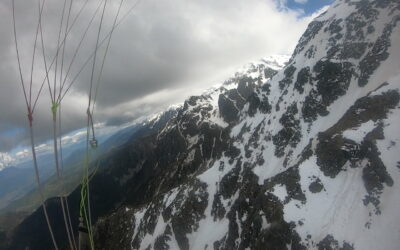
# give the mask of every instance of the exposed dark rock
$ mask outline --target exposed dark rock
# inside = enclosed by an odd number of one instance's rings
[[[134,210],[130,210],[124,207],[119,209],[106,218],[100,218],[95,229],[94,234],[96,239],[95,244],[96,249],[102,249],[106,250],[111,249],[130,249],[130,245],[132,238],[132,221],[125,219],[132,217]]]
[[[263,134],[264,130],[265,123],[263,122],[266,120],[262,120],[264,121],[260,122],[254,130],[248,142],[245,146],[245,150],[247,151],[251,148],[257,149],[259,146],[258,141],[259,143],[260,138],[260,134]],[[251,157],[249,156],[246,155],[247,158]]]
[[[176,216],[171,219],[172,229],[174,233],[176,239],[180,248],[185,250],[190,249],[189,243],[187,238],[187,234],[191,233],[198,227],[198,223],[200,219],[204,217],[204,210],[206,209],[208,201],[208,195],[206,189],[206,184],[196,183],[194,187],[189,194],[189,196],[185,198],[179,209]]]
[[[363,142],[362,148],[366,153],[366,157],[369,161],[367,165],[363,170],[363,177],[364,185],[368,193],[364,200],[364,204],[367,205],[371,202],[375,207],[377,214],[380,214],[379,199],[381,193],[384,187],[383,184],[389,186],[393,186],[393,180],[390,176],[386,169],[386,167],[380,158],[380,153],[377,148],[376,143],[376,139],[383,139],[382,126],[379,126],[368,134],[367,134]]]
[[[271,87],[269,83],[264,83],[266,84],[261,85],[261,89],[263,93],[267,96],[270,94],[270,87]]]
[[[315,52],[317,48],[313,45],[311,45],[307,51],[305,53],[305,57],[307,57],[309,59],[314,58]]]
[[[199,96],[191,96],[185,103],[186,105],[186,103],[191,106],[195,106],[197,102],[197,101],[201,99]]]
[[[241,97],[245,100],[252,94],[256,85],[252,78],[246,77],[242,77],[238,83],[238,85],[237,90]]]
[[[340,96],[344,95],[348,89],[353,73],[353,66],[350,62],[336,63],[328,61],[318,61],[313,69],[316,73],[315,79],[318,93],[321,97],[322,103],[326,106],[328,106]]]
[[[165,231],[161,236],[157,237],[156,241],[154,243],[154,249],[157,250],[166,250],[170,249],[168,242],[171,241],[172,237],[172,231],[170,225],[167,225]]]
[[[230,99],[221,94],[220,95],[218,101],[218,103],[220,114],[224,119],[226,122],[231,123],[235,122],[238,118],[239,112],[238,108],[235,106],[234,102]]]
[[[328,114],[327,107],[340,97],[346,93],[353,75],[353,64],[346,62],[340,63],[336,63],[328,61],[318,61],[313,69],[316,73],[316,77],[312,80],[316,82],[316,90],[312,89],[309,94],[305,99],[302,109],[303,119],[307,122],[312,122],[319,116],[325,116]],[[302,84],[298,82],[299,91],[302,92]]]
[[[251,117],[253,117],[257,111],[261,104],[261,102],[257,94],[255,93],[252,93],[248,99],[249,106],[248,113]]]
[[[267,96],[264,96],[262,99],[261,104],[260,102],[259,108],[260,112],[264,114],[267,114],[271,112],[272,106],[270,104]]]
[[[300,70],[297,75],[297,79],[294,85],[294,87],[299,93],[303,93],[304,91],[304,87],[307,83],[311,83],[312,85],[311,78],[311,74],[310,69],[309,67],[305,67]]]
[[[226,210],[221,201],[221,197],[219,193],[215,194],[213,203],[211,213],[214,217],[214,221],[223,219],[226,213]]]
[[[392,31],[396,25],[399,20],[400,22],[400,15],[395,17],[392,23],[387,25],[384,29],[382,34],[379,38],[374,44],[372,48],[364,58],[360,62],[360,77],[358,81],[359,86],[363,87],[367,84],[370,77],[374,72],[378,68],[382,61],[386,60],[389,56],[388,49],[391,45],[390,39]]]
[[[329,114],[325,105],[323,104],[320,96],[318,96],[318,92],[315,90],[311,90],[309,94],[305,99],[302,109],[302,113],[304,121],[307,122],[312,122],[316,120],[318,116],[318,115],[323,116],[325,116]]]
[[[231,171],[222,178],[219,184],[219,191],[223,198],[226,199],[230,198],[237,190],[239,188],[238,184],[239,176],[241,169],[241,161],[239,160]]]
[[[277,134],[273,136],[273,142],[276,147],[275,152],[275,156],[281,157],[284,155],[284,151],[287,146],[295,147],[301,138],[300,126],[300,122],[295,116],[298,112],[296,103],[294,103],[288,107],[286,112],[282,116],[279,120],[283,127]]]
[[[313,193],[318,193],[322,191],[324,187],[319,178],[316,179],[316,180],[312,182],[309,186],[309,190]]]
[[[324,25],[325,22],[317,21],[312,21],[308,26],[305,32],[300,39],[294,51],[292,58],[294,57],[304,50],[304,49],[308,44],[318,33]]]
[[[317,163],[324,175],[328,176],[332,178],[336,177],[337,174],[343,170],[346,162],[350,160],[350,155],[347,151],[342,149],[344,144],[347,143],[351,144],[352,142],[343,138],[339,135],[333,136],[329,134],[323,133],[318,134],[318,140],[319,142],[316,149],[317,159]]]
[[[329,129],[329,133],[337,133],[345,130],[351,128],[356,127],[370,120],[375,122],[381,119],[385,119],[390,109],[394,109],[400,100],[400,93],[396,90],[389,90],[379,95],[367,96],[363,97],[359,99],[350,107],[339,121],[333,126]]]
[[[319,250],[354,250],[354,246],[346,242],[343,242],[342,247],[340,247],[339,243],[332,235],[328,234],[324,239],[317,244],[317,246]]]
[[[270,68],[265,68],[264,71],[264,77],[267,78],[272,78],[278,71],[275,70]]]
[[[300,238],[289,223],[286,223],[283,219],[283,215],[282,206],[278,200],[272,194],[264,194],[263,188],[257,184],[257,178],[250,169],[244,169],[243,176],[242,186],[240,190],[239,197],[234,203],[231,210],[227,215],[229,222],[229,230],[227,235],[220,240],[214,243],[213,247],[216,249],[244,249],[248,248],[253,249],[285,249],[287,244],[291,242],[294,248],[292,249],[305,249],[300,243]],[[265,221],[270,225],[265,228]],[[239,227],[242,228],[240,236],[239,233]],[[236,241],[240,237],[241,241]]]
[[[281,90],[282,90],[291,84],[293,80],[293,76],[295,71],[296,71],[296,67],[292,66],[294,65],[290,65],[285,68],[284,73],[285,77],[279,82],[279,86]]]
[[[353,59],[360,59],[367,49],[368,43],[364,42],[347,42],[343,44],[343,48],[340,50],[340,54],[339,56],[342,60]]]
[[[329,31],[331,35],[337,34],[341,32],[343,28],[342,25],[343,19],[339,18],[340,19],[335,19],[324,29],[324,33],[325,32]]]
[[[301,188],[299,171],[297,167],[291,167],[289,168],[283,172],[265,181],[265,186],[267,190],[270,190],[275,186],[280,184],[285,186],[287,191],[288,196],[286,198],[284,202],[285,203],[291,200],[291,199],[295,199],[304,202],[306,202],[306,197]]]
[[[231,144],[225,152],[225,154],[226,156],[231,158],[232,159],[233,159],[240,155],[240,150],[234,146],[232,145]]]

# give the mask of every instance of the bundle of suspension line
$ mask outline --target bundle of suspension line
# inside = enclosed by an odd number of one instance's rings
[[[73,0],[64,0],[60,9],[60,21],[58,25],[57,44],[55,55],[50,56],[46,54],[46,50],[43,27],[45,21],[43,17],[46,5],[46,0],[38,0],[37,10],[38,18],[35,28],[33,43],[33,49],[28,77],[24,76],[21,59],[19,43],[16,25],[17,19],[15,2],[22,2],[26,0],[10,0],[12,4],[13,29],[16,55],[21,86],[27,111],[32,158],[38,190],[44,215],[53,247],[57,250],[68,244],[58,241],[52,226],[45,202],[44,188],[40,176],[35,145],[34,126],[34,116],[38,101],[46,84],[48,89],[50,98],[50,108],[52,117],[54,157],[57,182],[63,187],[63,193],[58,197],[62,212],[62,218],[69,247],[72,250],[95,249],[93,234],[90,195],[90,181],[96,171],[90,171],[91,152],[97,148],[98,142],[95,135],[94,116],[96,102],[102,75],[114,31],[138,4],[140,0],[136,0],[126,11],[124,15],[120,15],[124,5],[124,0],[115,0],[118,7],[113,15],[111,28],[104,32],[104,22],[107,8],[113,0],[92,1],[97,4],[94,10],[89,7],[93,4],[86,0],[80,5]],[[82,167],[81,194],[79,209],[79,218],[71,219],[71,215],[64,183],[63,172],[62,137],[62,102],[84,69],[91,64],[87,107],[82,109],[87,115],[86,134],[86,151]],[[97,33],[94,48],[76,71],[72,70],[76,63],[76,57],[80,55],[82,46],[94,24],[95,20],[98,20],[98,25],[95,29]],[[84,29],[77,44],[72,48],[72,57],[67,64],[66,47],[72,47],[69,39],[73,29],[77,25],[82,25]],[[38,73],[36,56],[42,57],[44,67],[43,80],[36,87],[32,77]],[[90,12],[89,21],[83,24],[80,21],[85,12]],[[74,232],[72,224],[73,220],[79,223],[78,232]]]

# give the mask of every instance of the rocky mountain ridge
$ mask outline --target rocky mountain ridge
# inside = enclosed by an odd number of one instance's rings
[[[97,227],[98,245],[103,250],[115,245],[122,249],[390,249],[398,248],[399,217],[396,211],[400,209],[399,188],[399,147],[400,139],[396,130],[400,115],[399,106],[400,72],[398,68],[400,45],[399,35],[400,5],[398,1],[343,1],[335,1],[331,8],[311,23],[299,42],[287,66],[270,80],[261,79],[252,90],[241,86],[251,86],[246,75],[237,80],[237,89],[219,96],[217,105],[206,98],[193,97],[186,102],[183,111],[157,137],[162,140],[167,137],[183,146],[176,155],[176,159],[168,165],[168,171],[159,173],[154,184],[162,186],[166,176],[175,184],[161,189],[151,201],[140,206],[127,206],[100,220]],[[215,121],[218,112],[223,121]]]

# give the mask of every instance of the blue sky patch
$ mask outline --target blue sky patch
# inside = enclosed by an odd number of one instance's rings
[[[8,136],[12,137],[13,136],[17,136],[19,134],[24,132],[25,130],[21,128],[14,128],[7,130],[0,133],[0,136]]]
[[[331,4],[335,1],[333,0],[287,0],[286,3],[286,7],[290,9],[296,10],[300,9],[304,11],[304,15],[309,15],[313,13],[323,7]]]

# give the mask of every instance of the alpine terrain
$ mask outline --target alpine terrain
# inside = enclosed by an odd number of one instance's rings
[[[312,21],[298,43],[291,57],[271,56],[249,65],[219,86],[199,96],[192,96],[180,107],[159,115],[147,122],[135,137],[105,157],[90,184],[95,226],[94,241],[97,249],[336,249],[399,249],[400,243],[400,66],[400,2],[396,0],[337,0],[328,10]],[[11,232],[2,237],[8,239],[2,248],[7,249],[51,249],[51,242],[47,233],[42,210],[38,209]],[[68,196],[73,218],[78,218],[79,188]],[[57,203],[49,199],[48,208],[53,222],[62,215]],[[63,239],[63,224],[55,225],[57,238]]]

